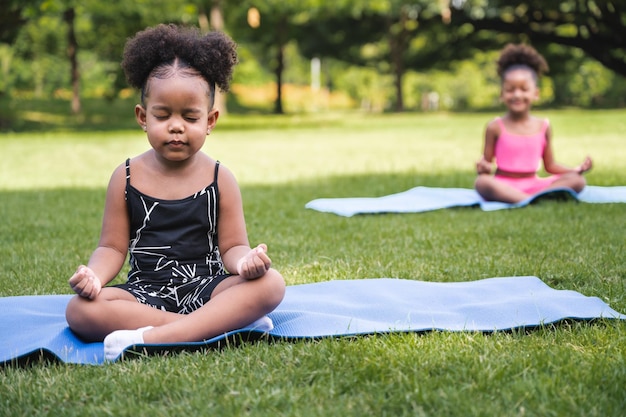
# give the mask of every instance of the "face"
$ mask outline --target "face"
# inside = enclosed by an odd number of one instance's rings
[[[521,114],[530,111],[531,106],[533,101],[537,100],[539,96],[539,91],[532,71],[528,69],[520,68],[511,70],[505,73],[501,88],[501,99],[507,107],[511,113]]]
[[[208,83],[200,76],[184,77],[176,75],[169,78],[150,78],[148,88],[149,93],[145,98],[145,107],[138,105],[135,110],[137,120],[140,125],[146,129],[149,142],[159,157],[172,162],[184,161],[192,157],[199,151],[205,142],[206,136],[215,125],[218,117],[218,112],[209,108],[210,104]]]

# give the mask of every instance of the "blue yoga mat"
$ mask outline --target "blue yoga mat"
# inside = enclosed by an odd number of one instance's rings
[[[544,199],[574,200],[589,203],[626,203],[626,186],[603,187],[599,186],[588,186],[579,194],[568,188],[558,188],[538,193],[519,203],[513,204],[484,201],[474,189],[456,188],[440,188],[419,186],[403,192],[380,197],[336,198],[323,198],[312,200],[305,205],[306,208],[347,217],[359,214],[394,213],[416,213],[454,207],[463,207],[478,206],[485,211],[492,211],[506,209],[518,208],[539,202]]]
[[[600,318],[626,320],[626,315],[618,313],[597,297],[588,297],[574,291],[552,289],[536,277],[516,277],[493,278],[467,282],[443,283],[387,278],[355,280],[339,280],[292,286],[288,286],[284,300],[269,316],[274,321],[274,329],[268,334],[269,338],[292,340],[361,335],[395,332],[460,331],[490,332],[534,327],[557,322],[566,319],[589,320]],[[0,364],[21,363],[43,357],[68,363],[99,364],[104,362],[103,343],[84,343],[70,331],[64,317],[64,309],[71,295],[46,295],[9,297],[0,298],[0,333],[2,341],[0,352]],[[260,338],[264,334],[246,329],[241,329],[203,342],[154,345],[140,345],[127,348],[126,353],[136,352],[161,353],[169,351],[194,350],[223,346],[231,339],[251,340]]]

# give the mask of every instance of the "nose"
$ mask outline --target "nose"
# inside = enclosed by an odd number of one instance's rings
[[[172,117],[169,124],[168,129],[169,133],[182,133],[184,130],[184,125],[180,119],[176,117]]]

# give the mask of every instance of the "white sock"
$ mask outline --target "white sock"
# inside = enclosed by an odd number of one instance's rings
[[[134,330],[121,330],[115,331],[106,336],[104,340],[104,349],[105,359],[109,361],[113,361],[117,359],[126,347],[138,344],[144,344],[143,334],[145,331],[153,328],[153,326],[148,326]]]
[[[274,328],[272,320],[267,316],[264,316],[259,319],[244,327],[247,329],[255,330],[259,331],[268,332],[272,330]]]

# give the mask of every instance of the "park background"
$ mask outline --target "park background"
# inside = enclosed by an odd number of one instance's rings
[[[135,92],[128,89],[119,64],[125,40],[147,26],[167,22],[196,26],[204,30],[224,30],[239,43],[240,64],[236,69],[228,104],[220,103],[223,112],[290,113],[358,110],[370,112],[411,111],[474,111],[498,108],[499,87],[494,62],[500,49],[508,42],[530,42],[545,56],[552,70],[542,81],[540,107],[610,108],[626,106],[626,76],[624,3],[620,1],[524,1],[520,2],[469,0],[337,0],[187,1],[141,0],[130,2],[104,2],[97,0],[3,0],[0,28],[0,129],[5,131],[28,129],[56,120],[67,125],[96,122],[97,102],[109,106],[128,106],[119,100],[137,97]],[[36,104],[43,101],[44,111]]]
[[[471,188],[486,122],[502,112],[493,62],[506,42],[529,42],[540,50],[552,65],[534,114],[551,119],[557,160],[574,166],[589,152],[597,165],[586,177],[590,184],[606,186],[626,185],[624,82],[624,3],[620,1],[312,1],[133,2],[0,0],[0,150],[0,296],[70,294],[67,279],[77,264],[84,263],[97,243],[107,182],[114,167],[149,147],[132,114],[139,93],[128,89],[118,65],[125,39],[147,26],[163,22],[178,22],[208,29],[221,27],[239,43],[240,60],[225,114],[208,140],[204,150],[231,168],[241,185],[251,243],[267,242],[273,262],[291,285],[339,279],[399,278],[452,283],[501,276],[536,275],[552,287],[598,297],[618,311],[626,312],[626,205],[545,202],[528,208],[487,213],[470,207],[415,214],[341,217],[304,209],[305,202],[318,197],[381,196],[419,186]],[[438,332],[225,347],[221,350],[147,357],[97,367],[34,362],[25,367],[7,366],[0,370],[0,416],[165,415],[422,416],[622,416],[626,405],[626,323],[600,319],[592,323],[568,321],[535,329],[488,334]]]

